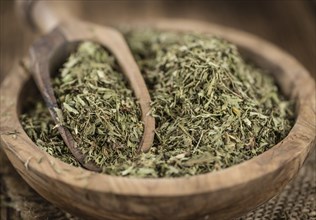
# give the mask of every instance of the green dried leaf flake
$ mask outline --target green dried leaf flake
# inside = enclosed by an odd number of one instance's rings
[[[64,101],[63,106],[64,107],[66,111],[76,114],[80,114],[79,113],[77,110],[66,103]]]

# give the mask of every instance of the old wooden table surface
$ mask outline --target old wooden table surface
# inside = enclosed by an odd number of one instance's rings
[[[287,51],[299,60],[311,73],[315,80],[316,76],[316,1],[290,0],[266,1],[237,1],[194,1],[150,1],[146,0],[128,1],[66,1],[59,0],[61,4],[76,6],[71,8],[82,9],[78,11],[82,18],[102,24],[117,22],[124,23],[133,20],[161,17],[174,18],[188,18],[214,22],[250,32],[270,41]],[[0,168],[1,208],[0,219],[42,219],[50,217],[50,219],[70,219],[69,215],[62,212],[45,201],[25,184],[10,165],[0,147]],[[280,195],[255,211],[248,214],[244,219],[261,219],[265,216],[269,218],[288,219],[316,219],[316,179],[315,175],[316,165],[315,152],[314,151],[298,176]],[[0,83],[14,63],[25,54],[30,43],[35,39],[36,35],[31,33],[19,23],[14,11],[13,0],[1,0],[0,16],[1,20],[0,31]]]

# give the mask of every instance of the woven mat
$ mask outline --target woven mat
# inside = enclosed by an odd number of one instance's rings
[[[188,4],[177,5],[179,14],[166,5],[156,3],[150,4],[144,4],[139,0],[140,10],[146,11],[156,8],[153,14],[140,13],[134,10],[134,14],[129,14],[130,6],[129,2],[111,5],[113,10],[106,13],[102,10],[109,8],[97,6],[101,1],[94,1],[90,7],[85,7],[86,18],[94,21],[109,20],[117,14],[121,17],[144,15],[151,17],[156,16],[171,17],[175,15],[187,15],[184,17],[213,21],[249,31],[259,35],[279,45],[293,54],[313,73],[316,79],[315,50],[311,47],[315,40],[315,27],[312,22],[316,15],[311,13],[310,8],[300,4],[296,1],[278,1],[266,3],[261,2],[259,7],[249,2],[237,3],[225,1],[213,3],[209,1],[200,1],[193,6]],[[29,219],[78,220],[80,219],[62,211],[48,202],[31,189],[16,172],[0,147],[0,220]],[[316,219],[316,152],[314,149],[295,179],[276,197],[239,219],[243,220],[262,219],[290,220],[295,219]],[[0,82],[8,72],[14,61],[23,55],[35,36],[21,28],[14,13],[12,1],[0,0],[1,7],[0,44],[1,51]],[[280,16],[273,22],[267,22],[267,17]],[[284,12],[294,14],[298,16],[285,16]],[[104,5],[113,1],[102,1]],[[280,35],[280,29],[285,33]],[[294,19],[304,19],[299,21]]]

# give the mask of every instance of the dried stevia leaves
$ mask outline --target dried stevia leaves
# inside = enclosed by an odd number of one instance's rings
[[[90,42],[82,43],[77,52],[72,55],[65,64],[61,74],[53,82],[64,116],[63,122],[72,132],[82,151],[90,155],[89,159],[97,162],[106,174],[143,177],[172,177],[194,175],[225,168],[249,159],[267,150],[281,140],[289,131],[293,122],[293,105],[281,96],[272,78],[261,69],[245,62],[234,45],[220,38],[198,34],[184,34],[151,30],[134,30],[125,32],[126,38],[139,65],[152,96],[151,113],[156,118],[156,136],[150,152],[145,154],[138,154],[136,150],[142,135],[142,129],[139,108],[113,57],[101,47]],[[56,132],[51,125],[50,118],[38,117],[45,114],[43,108],[37,107],[27,116],[23,116],[25,129],[34,140],[40,140],[41,146],[49,153],[66,161],[67,150],[58,137],[54,136],[58,141],[52,144],[47,132],[40,130],[32,131],[30,127],[44,121],[50,126],[45,130]],[[63,154],[57,149],[62,149]]]

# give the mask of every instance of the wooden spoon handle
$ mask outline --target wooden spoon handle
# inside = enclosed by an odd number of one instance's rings
[[[16,10],[18,14],[21,19],[26,25],[34,31],[38,31],[42,33],[47,33],[55,28],[60,22],[74,20],[81,11],[80,4],[74,1],[61,1],[64,3],[60,4],[60,1],[46,0],[15,0],[16,6]],[[70,8],[71,6],[71,10],[66,10]]]

